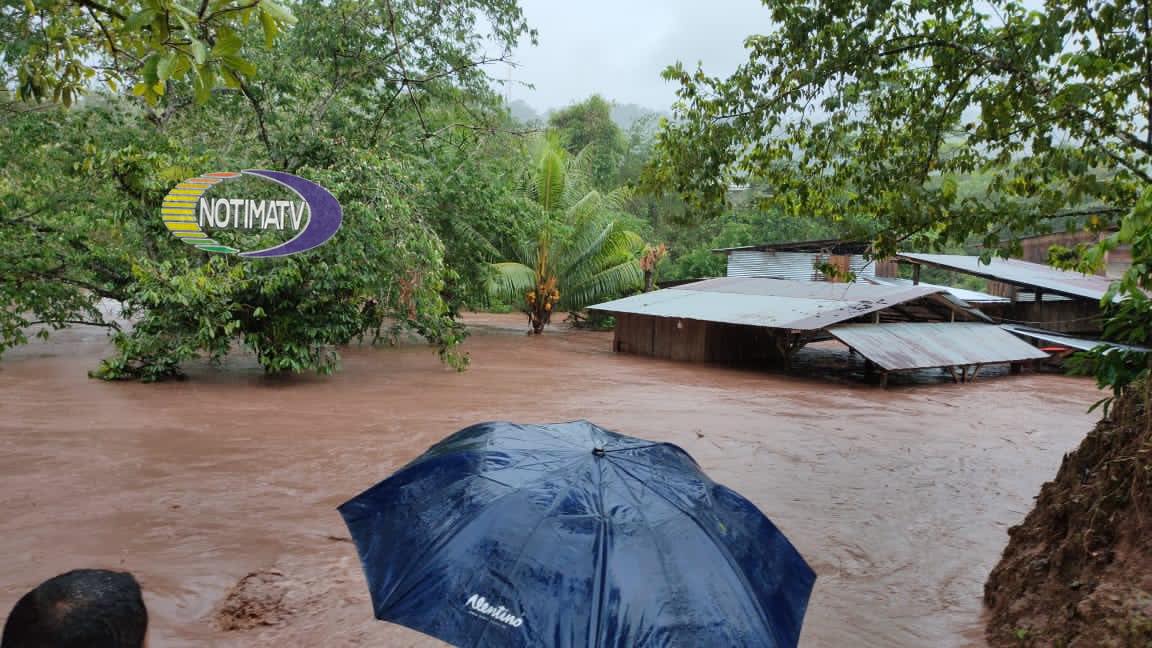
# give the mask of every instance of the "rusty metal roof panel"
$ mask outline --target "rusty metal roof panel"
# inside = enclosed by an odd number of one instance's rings
[[[1012,259],[993,258],[990,264],[982,264],[978,256],[910,253],[900,253],[897,258],[909,261],[958,271],[998,281],[1069,296],[1098,300],[1102,299],[1112,281],[1104,276],[1089,275],[1057,269],[1047,265]]]
[[[847,324],[831,327],[828,332],[845,344],[886,370],[898,370],[1000,363],[1046,358],[1047,354],[995,325],[983,323],[919,323]]]
[[[674,289],[724,293],[804,298],[821,300],[852,301],[887,299],[897,296],[915,295],[920,296],[940,292],[945,289],[937,287],[907,286],[880,286],[862,282],[848,283],[818,282],[756,277],[724,277],[696,282],[679,286]]]
[[[899,287],[795,281],[761,278],[722,278],[709,280],[624,298],[588,307],[593,310],[798,330],[816,330],[905,302],[939,294],[943,289],[916,286]]]
[[[879,285],[904,286],[919,285],[943,290],[957,298],[969,303],[1007,303],[1011,301],[1008,297],[992,295],[984,292],[922,282],[914,285],[911,279],[888,277],[865,277],[865,281]]]
[[[1142,346],[1128,345],[1096,339],[1079,338],[1056,332],[1010,324],[1000,324],[1001,328],[1022,338],[1039,340],[1085,351],[1091,350],[1099,346],[1143,353],[1152,352],[1152,350]]]

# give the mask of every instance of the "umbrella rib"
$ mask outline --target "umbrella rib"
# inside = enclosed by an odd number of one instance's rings
[[[602,637],[605,595],[604,591],[607,581],[607,547],[611,525],[604,523],[607,518],[604,511],[604,499],[603,480],[604,474],[602,461],[596,461],[597,487],[598,496],[597,508],[601,521],[599,525],[598,538],[600,550],[597,557],[599,564],[595,573],[597,581],[594,588],[598,603],[595,609],[595,630],[593,635],[596,647],[602,646]]]
[[[533,467],[553,463],[570,463],[572,458],[557,458],[553,459],[549,459],[527,463],[518,463],[487,470],[484,474],[501,472],[507,470]]]
[[[661,549],[659,540],[650,521],[645,512],[639,498],[634,491],[629,483],[630,480],[622,479],[625,488],[631,497],[636,506],[636,510],[644,522],[644,527],[651,537],[660,563],[661,572],[665,582],[669,582],[667,563],[665,559],[664,551]],[[612,463],[613,469],[635,478],[631,473]]]
[[[646,482],[623,466],[619,466],[620,469],[637,481],[650,491],[666,501],[675,508],[680,511],[702,530],[718,549],[730,568],[737,578],[745,587],[748,591],[752,591],[751,585],[743,571],[739,569],[734,557],[725,545],[716,538],[708,527],[701,523],[699,519],[691,512],[683,509],[674,501],[657,490],[647,486]],[[767,613],[758,597],[752,597],[756,610],[765,629],[773,635],[774,640],[777,639],[774,626],[770,622]]]
[[[536,534],[545,523],[550,520],[552,515],[565,500],[564,497],[557,496],[545,514],[541,516],[540,521],[533,527],[532,531],[528,534],[517,553],[516,558],[511,569],[508,572],[508,579],[511,580],[522,562],[524,555]],[[485,624],[481,632],[472,643],[472,646],[480,646],[483,639],[493,624]],[[471,591],[473,584],[476,582],[475,577],[469,581],[467,590]],[[568,480],[569,486],[568,493],[573,489],[572,482]]]
[[[638,461],[630,457],[623,455],[615,456],[613,460],[626,461],[646,469],[651,469],[651,464]],[[699,466],[693,458],[689,456],[688,457],[700,473],[702,478],[715,485],[715,482],[702,471]],[[674,489],[673,484],[669,483],[660,472],[653,472],[652,476],[656,479]],[[706,489],[704,494],[709,505],[713,505],[714,503],[711,493]],[[665,444],[653,444],[654,446],[659,445],[667,445]],[[636,475],[631,476],[636,477]]]
[[[582,449],[587,449],[586,447],[566,437],[556,435],[551,433],[551,429],[547,426],[541,425],[533,425],[534,428],[550,438],[560,441],[570,446]],[[578,422],[577,420],[570,423]]]
[[[448,544],[456,536],[470,526],[473,522],[499,502],[519,492],[554,473],[549,474],[510,491],[494,499],[486,504],[470,518],[463,520],[440,538],[438,542],[429,543],[426,549],[416,558],[410,561],[410,565],[418,565],[427,564],[429,558]],[[419,583],[413,583],[401,592],[400,587],[404,585],[413,572],[408,572],[388,596],[385,600],[390,601],[405,598]],[[481,478],[483,474],[478,474],[469,477],[460,489],[464,489],[475,480]],[[571,463],[575,463],[584,457],[572,458]]]

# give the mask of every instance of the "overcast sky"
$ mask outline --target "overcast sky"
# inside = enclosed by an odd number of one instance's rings
[[[678,60],[693,70],[700,60],[709,74],[728,74],[747,57],[742,44],[747,35],[769,31],[769,12],[756,0],[586,0],[580,3],[561,0],[521,0],[528,23],[539,31],[539,46],[521,45],[513,56],[520,65],[510,71],[512,80],[534,84],[534,90],[514,85],[506,92],[511,100],[522,99],[539,112],[567,105],[597,92],[618,103],[633,103],[664,112],[675,99],[675,86],[660,78],[661,70]],[[492,73],[507,78],[509,69]]]

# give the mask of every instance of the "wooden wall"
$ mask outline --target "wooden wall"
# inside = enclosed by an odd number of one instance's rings
[[[1065,301],[1023,302],[979,304],[980,309],[995,320],[1070,334],[1097,335],[1101,332],[1101,312],[1097,302],[1085,298]]]
[[[616,324],[614,335],[614,350],[618,352],[652,356],[671,360],[697,362],[718,362],[734,364],[770,362],[781,359],[773,330],[762,327],[745,326],[676,318],[667,318],[630,314],[615,314]]]

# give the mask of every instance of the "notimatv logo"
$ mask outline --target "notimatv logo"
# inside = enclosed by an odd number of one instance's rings
[[[323,244],[335,235],[342,222],[342,209],[335,197],[320,185],[289,173],[255,169],[241,171],[209,173],[181,182],[165,196],[161,211],[165,225],[175,237],[203,251],[257,258],[280,257],[307,251]],[[275,183],[292,191],[299,200],[255,199],[248,197],[220,196],[207,197],[203,194],[221,183],[241,177],[251,177]],[[208,229],[220,230],[295,231],[296,235],[286,242],[259,250],[245,251],[221,243],[210,236]]]

